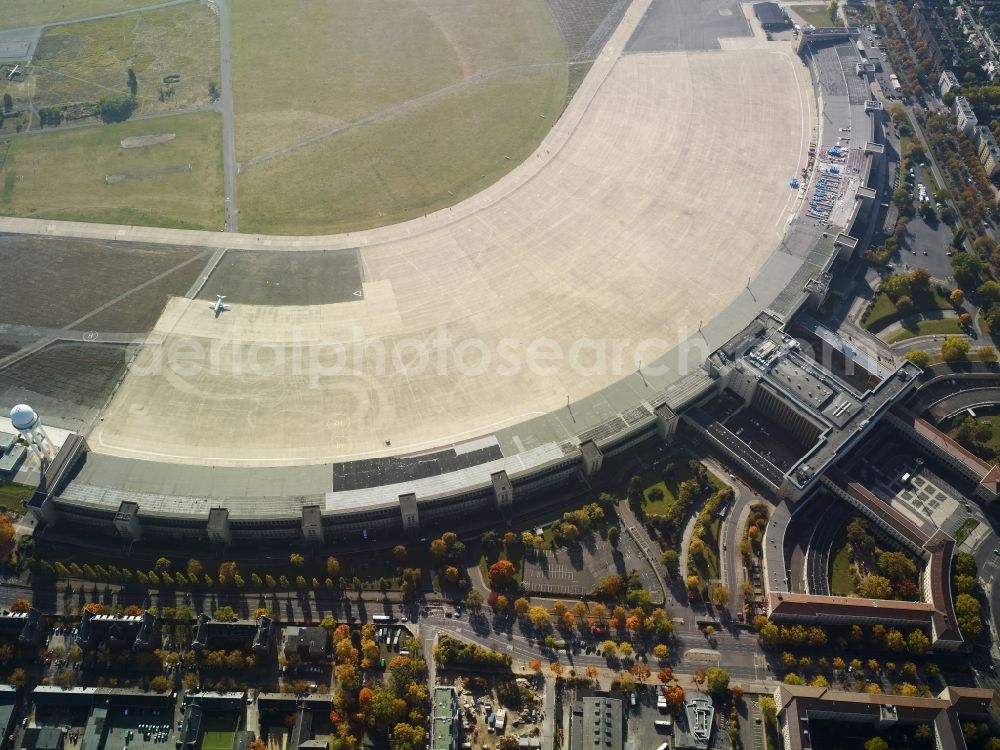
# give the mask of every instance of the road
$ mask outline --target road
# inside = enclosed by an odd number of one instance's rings
[[[225,232],[239,232],[237,192],[236,184],[239,166],[236,160],[234,118],[230,0],[217,0],[220,31],[220,94],[218,104],[222,115],[223,127],[224,185],[225,199]]]

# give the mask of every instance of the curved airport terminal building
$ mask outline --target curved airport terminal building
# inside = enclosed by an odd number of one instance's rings
[[[830,295],[836,262],[849,260],[882,226],[886,185],[881,104],[871,95],[875,67],[857,53],[854,29],[818,30],[774,41],[750,13],[711,12],[711,34],[664,35],[656,1],[631,3],[558,122],[532,155],[498,182],[454,207],[392,226],[330,237],[286,237],[188,232],[186,238],[211,252],[211,261],[190,295],[172,297],[147,336],[133,346],[129,368],[93,420],[63,436],[28,507],[47,529],[87,529],[129,542],[156,538],[186,545],[275,541],[334,542],[381,534],[421,536],[457,523],[488,525],[565,491],[582,489],[607,460],[649,439],[671,440],[678,430],[696,433],[779,497],[800,499],[887,414],[896,422],[920,372],[828,330],[811,315]],[[293,256],[301,269],[312,260],[337,267],[338,281],[306,300],[227,295],[228,310],[212,312],[217,268],[251,274],[255,257],[279,264]],[[795,456],[760,456],[727,426],[724,401],[734,399],[777,416],[804,448]],[[60,234],[126,242],[167,242],[156,229],[61,223]],[[46,221],[18,220],[17,232],[44,234],[52,229]],[[841,377],[846,362],[864,376]],[[814,353],[834,351],[833,364]]]

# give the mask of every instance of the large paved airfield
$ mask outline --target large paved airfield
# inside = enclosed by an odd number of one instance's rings
[[[89,441],[94,451],[144,459],[220,465],[301,464],[423,449],[467,439],[564,407],[635,371],[639,356],[647,365],[723,311],[777,248],[795,206],[787,181],[804,166],[807,143],[816,124],[808,71],[787,45],[747,36],[736,4],[698,3],[705,27],[724,18],[723,32],[745,34],[732,42],[702,33],[679,35],[668,25],[680,4],[653,0],[665,33],[640,26],[641,52],[623,53],[649,2],[634,3],[562,118],[533,156],[498,183],[456,207],[407,223],[344,236],[299,239],[193,233],[184,236],[193,244],[274,250],[359,248],[362,293],[352,301],[310,306],[245,304],[231,297],[233,310],[214,318],[204,299],[173,298]],[[565,352],[578,340],[630,341],[601,368],[571,368],[564,361],[536,372],[498,373],[498,351],[525,353],[523,346],[549,338]],[[459,374],[451,360],[441,371],[434,357],[420,373],[405,372],[419,346],[435,352],[442,330],[454,349],[463,341],[471,368],[485,349],[492,359],[481,375]],[[118,230],[11,221],[6,225],[36,231],[112,233]],[[331,368],[339,344],[351,355],[358,340],[371,344],[336,375],[311,363]],[[379,367],[377,351],[403,351],[402,361]],[[156,367],[156,358],[165,351],[184,368]],[[138,229],[120,236],[156,237]],[[638,351],[634,341],[656,340]],[[275,346],[285,359],[274,365]],[[521,347],[500,344],[514,337]]]

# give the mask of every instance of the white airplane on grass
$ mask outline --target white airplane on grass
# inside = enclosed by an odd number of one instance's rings
[[[214,303],[210,303],[210,308],[214,311],[215,317],[219,317],[220,313],[231,310],[230,306],[223,304],[223,300],[227,297],[224,295],[217,295],[217,301]]]

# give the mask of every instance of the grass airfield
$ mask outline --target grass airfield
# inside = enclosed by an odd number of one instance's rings
[[[135,120],[120,124],[49,132],[12,139],[0,173],[0,212],[11,215],[62,220],[158,226],[186,229],[219,229],[223,224],[222,197],[221,117],[215,111],[146,120]],[[168,134],[176,136],[169,142],[123,149],[123,139]]]

